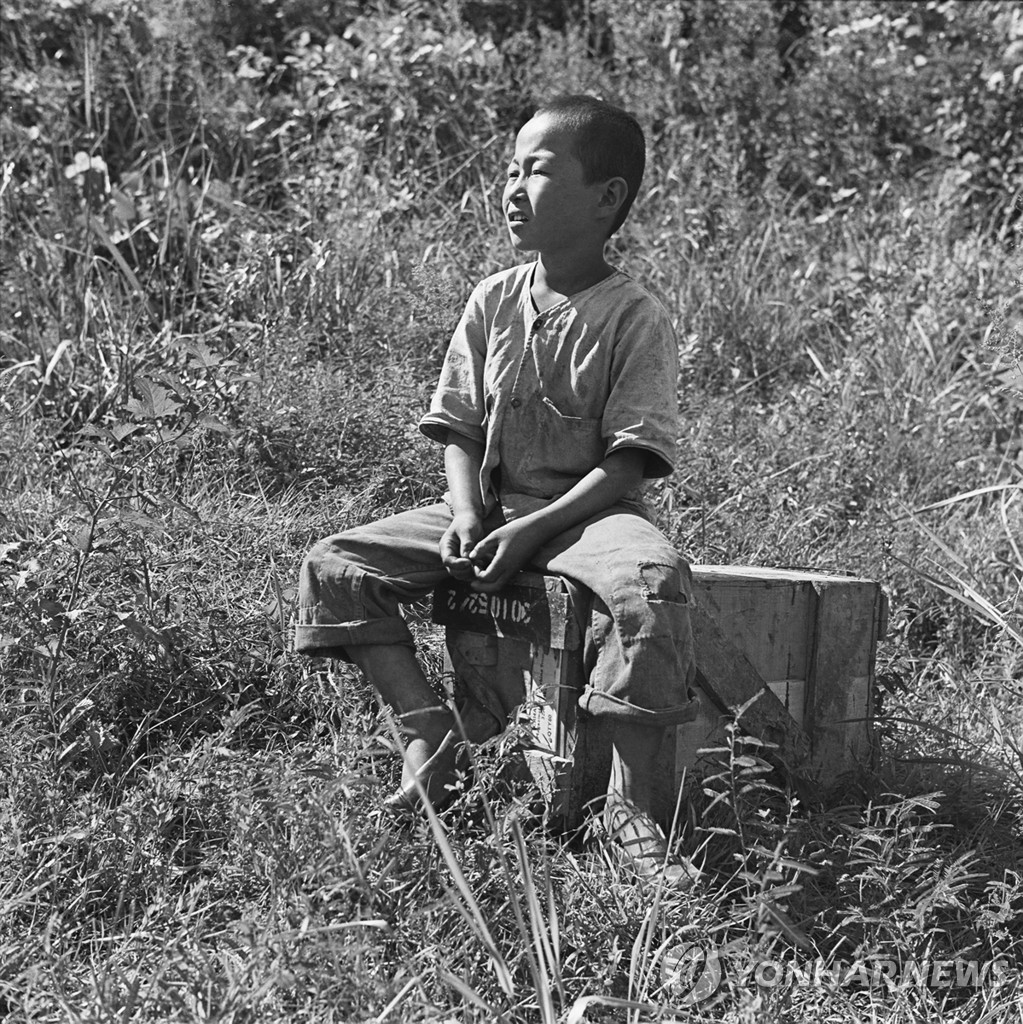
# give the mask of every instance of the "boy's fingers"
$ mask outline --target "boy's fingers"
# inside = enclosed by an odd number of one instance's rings
[[[467,556],[477,567],[485,567],[490,565],[495,558],[496,552],[492,550],[490,545],[480,542],[473,547]]]
[[[506,567],[502,565],[501,560],[495,560],[488,559],[489,563],[481,568],[481,563],[476,560],[475,580],[473,584],[473,589],[483,592],[491,592],[501,589],[509,580],[515,571],[514,567]]]
[[[453,558],[468,557],[475,542],[473,538],[464,536],[454,529],[450,529],[441,536],[440,549],[443,557],[449,556]]]
[[[444,559],[445,567],[450,576],[462,580],[472,579],[474,576],[474,569],[472,563],[466,558]]]

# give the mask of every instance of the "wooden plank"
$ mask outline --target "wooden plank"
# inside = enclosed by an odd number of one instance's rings
[[[812,586],[806,579],[789,572],[759,570],[746,574],[724,571],[724,567],[695,567],[694,572],[694,594],[698,605],[711,614],[733,645],[743,651],[766,682],[806,678],[812,649],[812,617],[816,596]],[[803,718],[794,716],[801,725]]]
[[[818,596],[813,655],[807,682],[807,729],[813,741],[813,766],[823,784],[832,784],[844,773],[869,760],[872,755],[873,691],[873,661],[884,614],[884,596],[876,582],[843,580],[839,586],[833,581],[815,584]]]
[[[521,710],[527,719],[535,747],[523,751],[529,771],[550,806],[549,816],[552,825],[563,830],[575,829],[583,823],[587,802],[605,793],[610,769],[610,743],[608,727],[592,717],[583,721],[578,708],[578,698],[585,682],[580,649],[562,650],[532,645],[527,663],[521,665],[525,695]]]
[[[697,668],[697,681],[715,706],[722,711],[728,711],[745,703],[759,693],[759,698],[743,715],[741,725],[745,731],[762,740],[776,745],[776,750],[766,753],[793,771],[805,762],[810,752],[810,743],[802,728],[793,719],[745,654],[733,645],[713,618],[697,605],[690,608]]]
[[[876,582],[862,577],[839,575],[808,569],[790,569],[760,566],[734,565],[702,564],[697,563],[690,566],[696,581],[704,580],[712,584],[747,583],[752,581],[801,583],[806,582],[817,585],[856,583],[864,583],[877,587]]]

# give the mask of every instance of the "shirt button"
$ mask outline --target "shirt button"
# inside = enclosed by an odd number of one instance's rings
[[[516,409],[520,407],[522,403],[521,399],[517,397],[512,398],[510,403],[511,407]]]

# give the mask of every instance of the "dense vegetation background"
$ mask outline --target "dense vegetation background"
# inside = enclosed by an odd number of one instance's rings
[[[0,341],[0,1010],[14,1020],[666,1020],[683,1011],[661,971],[665,950],[683,940],[729,947],[728,971],[716,998],[685,1010],[693,1020],[1018,1020],[1017,986],[757,986],[748,975],[758,960],[1008,958],[1023,954],[1021,823],[1023,492],[1020,233],[1023,229],[1023,10],[1011,1],[509,0],[6,0],[1,9],[2,263]],[[657,290],[676,319],[682,354],[680,470],[656,495],[661,525],[693,561],[812,566],[882,579],[893,603],[891,631],[879,654],[880,756],[829,803],[803,807],[737,738],[679,840],[708,863],[708,883],[692,896],[663,898],[629,884],[595,846],[563,846],[535,823],[526,797],[480,786],[441,830],[391,824],[376,809],[395,769],[374,705],[344,670],[300,662],[286,648],[297,561],[314,538],[435,495],[440,455],[414,431],[470,284],[512,260],[498,213],[499,182],[513,132],[542,96],[588,90],[636,110],[649,133],[649,177],[613,256]],[[480,752],[479,774],[490,779],[501,757],[499,745]],[[437,667],[437,637],[421,627],[428,658]]]

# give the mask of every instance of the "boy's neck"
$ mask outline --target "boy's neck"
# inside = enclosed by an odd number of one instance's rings
[[[564,259],[540,253],[536,261],[531,288],[531,295],[536,308],[541,312],[576,293],[583,291],[602,281],[613,274],[615,270],[605,261],[602,250],[587,259],[581,259],[577,254],[568,259]]]

